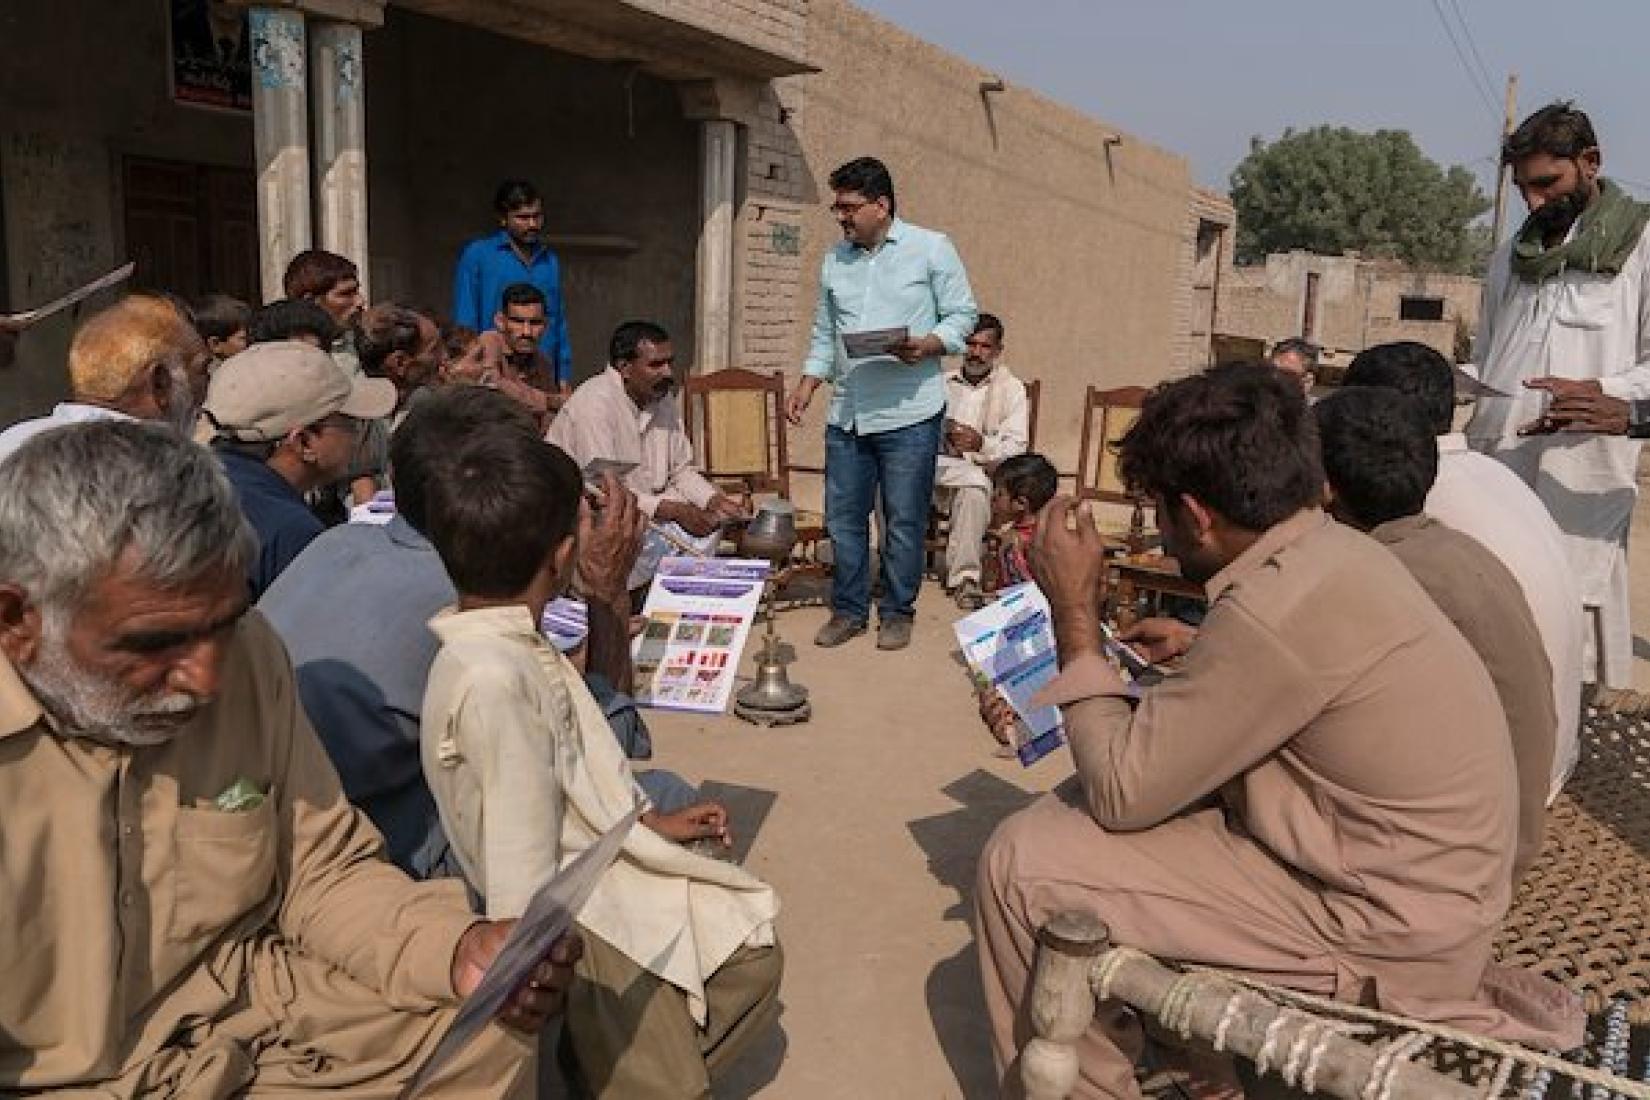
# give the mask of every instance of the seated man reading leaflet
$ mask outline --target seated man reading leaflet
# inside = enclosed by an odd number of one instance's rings
[[[1313,419],[1300,387],[1268,365],[1221,367],[1158,387],[1120,446],[1123,481],[1152,500],[1165,548],[1206,591],[1211,605],[1200,631],[1166,620],[1150,621],[1135,637],[1153,661],[1184,654],[1184,666],[1134,699],[1104,656],[1097,610],[1103,555],[1090,510],[1060,496],[1044,510],[1030,558],[1052,610],[1061,670],[1041,699],[1062,708],[1076,775],[998,827],[980,859],[976,923],[986,1001],[999,1067],[1017,1080],[1016,1054],[1029,1036],[1027,999],[1037,930],[1059,911],[1082,908],[1108,924],[1112,940],[1172,960],[1223,967],[1282,984],[1549,1049],[1568,1049],[1582,1037],[1580,1000],[1546,979],[1492,963],[1492,938],[1509,905],[1519,817],[1518,774],[1505,717],[1483,662],[1398,560],[1381,545],[1321,511],[1324,477]],[[1109,1006],[1079,1042],[1079,1096],[1140,1096],[1129,1054],[1139,1034]]]
[[[103,421],[42,433],[0,467],[0,747],[0,971],[0,1094],[134,1098],[395,1097],[428,1056],[503,944],[508,924],[477,919],[457,882],[415,883],[382,859],[378,833],[348,802],[298,703],[290,663],[268,623],[247,608],[246,571],[256,547],[226,479],[208,451],[155,426]],[[518,1096],[533,1084],[531,1032],[560,1007],[578,942],[567,938],[494,1023],[439,1074],[426,1096]]]
[[[431,621],[442,647],[430,671],[421,729],[423,766],[457,859],[492,915],[518,915],[539,885],[646,799],[580,675],[537,630],[545,605],[571,581],[579,539],[590,537],[592,521],[577,468],[561,450],[514,432],[468,439],[448,461],[432,468],[425,505],[430,537],[457,590],[457,603]],[[726,811],[705,802],[669,814],[650,809],[626,839],[620,859],[605,873],[579,919],[586,950],[570,994],[564,1049],[585,1089],[602,1100],[707,1097],[712,1078],[776,1019],[781,957],[772,926],[779,907],[773,889],[735,865],[685,848],[684,842],[729,842]]]
[[[612,335],[608,368],[580,385],[551,424],[546,438],[570,455],[581,469],[589,469],[595,459],[630,467],[623,477],[651,522],[648,539],[629,580],[632,589],[647,585],[663,556],[685,552],[711,554],[720,540],[722,525],[745,515],[742,505],[717,489],[698,469],[675,396],[675,356],[670,337],[662,327],[642,320],[622,323]]]

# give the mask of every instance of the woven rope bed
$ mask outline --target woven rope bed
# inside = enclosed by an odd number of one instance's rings
[[[1316,1093],[1351,1100],[1490,1097],[1603,1099],[1614,1096],[1650,1097],[1650,883],[1650,695],[1598,689],[1587,699],[1579,767],[1549,812],[1543,851],[1523,882],[1495,943],[1499,960],[1545,974],[1582,995],[1590,1017],[1587,1041],[1579,1050],[1553,1056],[1296,993],[1217,971],[1176,969],[1126,947],[1109,945],[1103,924],[1087,913],[1063,913],[1042,930],[1032,993],[1033,1038],[1021,1055],[1021,1075],[1029,1100],[1065,1100],[1077,1080],[1075,1041],[1088,1028],[1098,999],[1116,997],[1147,1015],[1160,1030],[1238,1057],[1255,1094],[1282,1096]]]

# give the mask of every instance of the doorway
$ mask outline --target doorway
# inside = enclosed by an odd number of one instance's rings
[[[256,194],[251,170],[127,156],[123,163],[124,222],[127,253],[137,264],[132,285],[139,288],[169,291],[191,299],[207,292],[223,292],[256,306],[260,304]]]

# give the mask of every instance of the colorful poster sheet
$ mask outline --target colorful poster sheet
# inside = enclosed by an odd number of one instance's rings
[[[972,678],[979,690],[994,689],[1004,697],[1019,718],[1013,736],[1015,753],[1024,766],[1029,766],[1065,742],[1063,723],[1058,707],[1032,707],[1031,698],[1057,674],[1058,662],[1048,602],[1035,583],[1028,582],[1002,591],[996,601],[954,623],[954,630]]]
[[[632,648],[637,682],[636,700],[643,706],[710,713],[724,713],[734,688],[743,650],[760,604],[770,564],[762,559],[677,557],[662,559],[643,608],[645,626]]]
[[[169,0],[171,85],[174,101],[185,104],[248,113],[252,110],[252,72],[247,9],[226,0]]]

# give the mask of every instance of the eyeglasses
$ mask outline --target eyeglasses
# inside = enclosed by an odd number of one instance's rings
[[[834,216],[841,218],[846,217],[851,217],[867,206],[872,205],[872,199],[855,203],[851,202],[841,202],[833,203],[829,208],[830,213]]]
[[[355,417],[340,413],[336,413],[326,416],[315,424],[317,430],[332,428],[355,436],[360,434],[364,427],[364,422]]]

